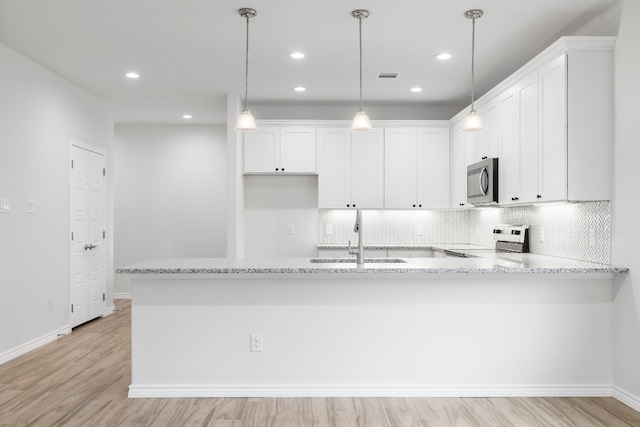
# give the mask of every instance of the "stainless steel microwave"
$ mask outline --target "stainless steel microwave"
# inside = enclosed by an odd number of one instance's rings
[[[475,205],[494,204],[498,203],[498,158],[488,158],[483,160],[467,167],[467,202]]]

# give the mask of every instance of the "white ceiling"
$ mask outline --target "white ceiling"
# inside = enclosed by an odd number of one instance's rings
[[[358,103],[358,21],[350,16],[351,10],[366,8],[372,15],[363,22],[364,102],[371,104],[446,106],[465,107],[469,101],[471,22],[462,16],[467,9],[482,8],[486,14],[476,23],[476,94],[481,95],[562,35],[569,35],[617,0],[394,0],[270,0],[265,2],[251,0],[0,0],[0,41],[114,106],[116,122],[141,123],[178,123],[186,111],[194,116],[193,123],[224,123],[226,119],[226,93],[244,93],[245,20],[236,13],[240,7],[254,7],[259,15],[250,21],[250,53],[249,102],[256,117],[260,118],[259,105],[338,105],[353,104],[355,113]],[[397,82],[375,80],[377,72],[400,72]],[[432,55],[443,51],[453,53],[453,59],[445,63],[434,60]],[[294,50],[303,51],[308,57],[296,61],[287,56]],[[141,78],[135,81],[124,78],[124,73],[131,70],[139,71]],[[307,86],[307,93],[297,93],[291,89],[297,85]],[[412,86],[422,86],[424,91],[418,94],[408,91]]]

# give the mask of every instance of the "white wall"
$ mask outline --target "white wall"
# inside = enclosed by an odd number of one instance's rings
[[[113,112],[110,106],[7,47],[0,44],[0,151],[0,198],[8,198],[11,202],[11,213],[0,215],[0,362],[16,356],[22,351],[55,338],[58,331],[68,328],[70,300],[69,253],[70,219],[69,207],[70,139],[76,140],[107,151],[107,169],[111,172],[113,163]],[[112,242],[113,200],[112,173],[107,174],[107,218],[108,242]],[[107,257],[107,307],[112,306],[113,264],[113,252],[110,246]],[[26,199],[35,199],[35,214],[26,214]],[[48,297],[54,298],[53,311],[48,310]]]
[[[318,229],[318,196],[317,176],[244,176],[244,186],[245,258],[282,257],[317,257]],[[294,225],[294,235],[288,234],[288,225]]]
[[[115,156],[116,160],[115,183],[115,263],[117,267],[155,258],[186,257],[226,257],[227,209],[226,126],[219,125],[117,125],[115,129]],[[128,278],[116,274],[115,291],[117,297],[125,297],[131,292]]]
[[[638,243],[640,239],[640,231],[637,217],[640,210],[640,194],[636,188],[640,179],[640,169],[637,164],[640,157],[640,141],[638,134],[637,118],[640,95],[640,28],[640,3],[636,0],[624,0],[622,16],[615,53],[615,118],[614,166],[614,199],[612,205],[613,228],[612,239],[612,260],[614,264],[630,267],[630,273],[618,278],[615,289],[614,302],[614,383],[621,397],[627,397],[627,402],[633,405],[635,409],[640,410],[640,259],[638,255]]]

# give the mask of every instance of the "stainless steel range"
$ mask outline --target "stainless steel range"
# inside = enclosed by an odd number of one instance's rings
[[[529,252],[529,225],[519,225],[499,224],[493,227],[493,236],[496,243],[495,246],[496,250],[500,250],[523,253]]]

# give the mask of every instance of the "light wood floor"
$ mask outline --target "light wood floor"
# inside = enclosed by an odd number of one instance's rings
[[[130,382],[130,302],[118,299],[116,314],[77,327],[72,334],[0,366],[0,426],[225,426],[439,426],[580,426],[640,426],[640,413],[611,398],[261,398],[127,399],[127,388]]]

